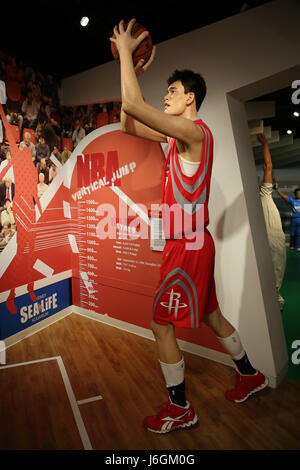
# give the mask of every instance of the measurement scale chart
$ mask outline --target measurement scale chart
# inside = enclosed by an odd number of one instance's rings
[[[78,233],[79,263],[80,287],[80,305],[84,308],[94,310],[98,308],[97,302],[99,290],[97,281],[99,265],[99,254],[100,242],[97,237],[96,232],[97,219],[96,216],[96,210],[97,202],[94,200],[83,200],[78,202]]]

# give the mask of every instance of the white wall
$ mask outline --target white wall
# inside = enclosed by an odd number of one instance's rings
[[[290,85],[294,79],[300,79],[300,45],[299,28],[300,6],[296,0],[276,1],[164,42],[157,46],[157,57],[151,68],[141,79],[142,91],[147,101],[160,108],[166,88],[166,79],[176,68],[190,68],[203,74],[207,82],[208,94],[200,113],[201,118],[210,126],[215,137],[215,153],[210,202],[210,230],[216,243],[216,279],[218,296],[223,313],[239,331],[251,361],[266,374],[276,378],[283,373],[288,360],[280,313],[275,297],[275,282],[258,190],[254,159],[248,135],[244,101]],[[114,99],[120,97],[119,69],[114,61],[63,80],[63,104],[68,105]]]

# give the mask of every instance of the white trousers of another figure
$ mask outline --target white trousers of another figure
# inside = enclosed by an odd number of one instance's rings
[[[273,200],[272,194],[273,190],[273,187],[271,183],[264,183],[260,188],[260,193],[267,233],[274,268],[276,283],[276,287],[278,295],[278,299],[281,308],[283,308],[284,300],[279,293],[284,276],[286,265],[286,246],[285,237],[282,226],[280,215],[277,207]]]

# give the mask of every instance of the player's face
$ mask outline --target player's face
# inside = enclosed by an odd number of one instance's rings
[[[182,115],[186,108],[186,101],[187,95],[185,94],[184,87],[180,81],[176,81],[168,87],[167,93],[164,98],[164,112],[173,115]]]

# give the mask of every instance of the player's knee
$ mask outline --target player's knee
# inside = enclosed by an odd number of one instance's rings
[[[153,320],[151,322],[151,328],[153,333],[156,338],[160,336],[161,334],[161,326],[163,326],[157,323]]]
[[[233,326],[231,324],[223,315],[221,311],[218,307],[215,311],[210,314],[205,316],[203,320],[206,324],[208,326],[212,329],[217,336],[222,337],[226,337],[230,335],[234,330]]]
[[[217,309],[209,314],[205,315],[203,318],[203,322],[209,327],[216,333],[217,333],[221,326],[224,318],[219,308],[219,306]]]
[[[162,325],[152,320],[151,323],[151,328],[154,335],[156,339],[162,339],[167,336],[170,332],[171,328],[171,324],[166,325]]]

